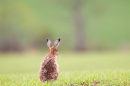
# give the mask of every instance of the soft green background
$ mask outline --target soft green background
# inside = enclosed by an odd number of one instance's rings
[[[73,49],[75,44],[75,29],[73,13],[73,7],[75,3],[75,0],[36,0],[16,0],[18,1],[12,0],[0,0],[0,43],[2,43],[4,39],[9,37],[13,37],[15,36],[16,38],[20,43],[23,48],[27,49],[33,46],[33,43],[39,41],[43,42],[41,47],[45,47],[46,46],[45,42],[46,38],[50,38],[54,41],[56,40],[55,39],[60,37],[62,40],[62,44],[60,45],[63,50],[69,49]],[[91,48],[99,47],[104,48],[114,48],[119,49],[122,47],[130,45],[130,15],[130,1],[128,0],[83,0],[83,3],[81,8],[82,16],[84,20],[84,28],[86,45],[90,47]]]
[[[130,53],[128,52],[122,52],[118,51],[119,52],[105,52],[99,53],[95,52],[79,53],[81,54],[73,53],[67,53],[61,52],[58,58],[59,69],[61,73],[64,72],[68,72],[85,71],[94,71],[98,70],[102,71],[111,70],[129,70],[130,68]],[[9,55],[0,54],[0,62],[0,74],[14,74],[31,73],[36,73],[38,74],[40,67],[41,62],[46,54],[44,53],[37,53],[33,54],[31,53],[25,54],[26,53],[22,54],[7,54]]]

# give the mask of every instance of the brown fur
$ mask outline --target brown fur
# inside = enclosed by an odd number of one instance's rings
[[[39,75],[40,80],[43,82],[48,81],[52,81],[57,80],[58,74],[59,74],[57,61],[58,51],[56,47],[57,46],[50,46],[50,53],[46,55],[48,56],[45,56],[45,57],[41,64]]]

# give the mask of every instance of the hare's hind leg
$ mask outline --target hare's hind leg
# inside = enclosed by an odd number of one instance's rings
[[[43,82],[47,81],[47,78],[44,76],[40,76],[40,80]]]

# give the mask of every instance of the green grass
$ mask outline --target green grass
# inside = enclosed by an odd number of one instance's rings
[[[47,86],[89,86],[87,85],[91,86],[95,84],[102,85],[107,86],[105,85],[120,86],[129,86],[130,84],[130,71],[88,71],[84,72],[74,72],[60,73],[58,80],[54,82],[43,83],[41,82],[40,81],[37,74],[30,73],[28,74],[16,74],[4,75],[0,75],[0,85],[3,86],[38,86],[42,85]]]
[[[58,60],[59,68],[61,72],[72,71],[78,71],[95,70],[126,70],[130,69],[130,53],[128,52],[93,52],[95,53],[91,52],[77,53],[71,52],[73,53],[60,53],[59,57],[58,55]],[[29,72],[33,73],[37,73],[38,71],[42,60],[46,54],[47,53],[24,53],[22,54],[0,54],[0,72],[1,74],[16,73],[31,73]]]
[[[59,57],[58,55],[58,60],[60,72],[60,74],[57,81],[53,82],[43,83],[41,83],[38,76],[39,68],[41,62],[45,55],[45,53],[32,53],[14,54],[0,54],[0,86],[38,86],[42,85],[47,86],[86,86],[90,85],[91,86],[95,84],[103,86],[109,85],[118,86],[116,85],[125,86],[129,86],[130,84],[130,61],[130,53],[128,52],[123,52],[117,51],[119,52],[94,52],[74,53],[60,53]]]

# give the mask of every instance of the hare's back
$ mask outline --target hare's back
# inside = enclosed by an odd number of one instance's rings
[[[57,66],[55,60],[51,59],[44,65],[44,69],[48,72],[46,73],[51,73],[56,71],[57,70]]]

